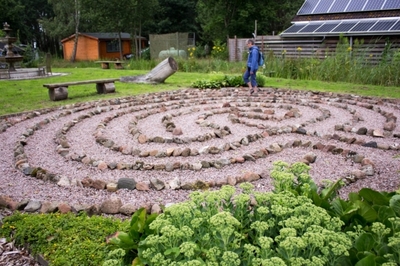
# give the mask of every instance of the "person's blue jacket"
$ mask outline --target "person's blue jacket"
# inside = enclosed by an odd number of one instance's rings
[[[249,54],[247,62],[247,67],[249,67],[251,72],[257,71],[259,66],[258,63],[259,50],[257,46],[253,45],[253,46],[249,48]]]

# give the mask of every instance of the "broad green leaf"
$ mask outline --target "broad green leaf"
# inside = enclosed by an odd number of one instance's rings
[[[324,189],[321,195],[323,198],[324,199],[331,199],[338,194],[337,193],[337,192],[340,188],[343,180],[339,179],[327,189]]]
[[[378,217],[377,217],[380,222],[384,223],[388,218],[392,217],[396,217],[396,215],[394,211],[391,207],[387,206],[373,206],[379,208],[375,208],[373,209],[377,209]]]
[[[370,203],[371,203],[378,205],[385,205],[385,206],[389,205],[389,198],[385,195],[377,191],[373,190],[369,188],[364,188],[359,191],[359,195],[364,198],[364,199]]]
[[[350,192],[348,196],[350,202],[355,202],[359,200],[361,200],[361,198],[359,194],[355,192]]]
[[[174,248],[167,249],[164,253],[164,255],[168,256],[169,255],[173,255],[175,259],[180,253],[180,251],[178,247],[172,247]]]
[[[120,241],[118,244],[119,247],[126,250],[135,249],[137,248],[137,244],[133,241],[130,235],[124,232],[119,232],[117,237]]]
[[[336,213],[340,216],[344,215],[345,211],[349,206],[350,204],[347,202],[341,199],[334,199],[336,200],[332,201],[332,207],[335,212]]]
[[[375,260],[376,255],[371,254],[367,256],[362,259],[355,264],[355,266],[374,266],[376,265]]]
[[[398,217],[400,217],[400,195],[397,194],[393,196],[392,197],[390,200],[389,206],[391,207]]]
[[[373,238],[372,234],[368,233],[363,233],[357,238],[354,245],[356,249],[360,252],[367,251],[371,251],[374,247],[376,244],[375,240]]]
[[[358,214],[360,214],[366,221],[371,222],[376,221],[377,217],[378,217],[377,212],[373,209],[371,205],[365,202],[359,201],[354,204],[357,204],[359,207]]]
[[[376,251],[377,255],[382,256],[380,257],[384,257],[387,254],[391,253],[390,249],[387,245],[387,243],[381,243],[374,247],[374,248]]]
[[[133,260],[131,265],[134,266],[143,266],[144,265],[141,261],[139,257],[137,257]]]
[[[131,222],[131,231],[132,229],[140,233],[143,232],[144,227],[146,218],[146,210],[143,208],[141,208],[135,212],[132,217]]]

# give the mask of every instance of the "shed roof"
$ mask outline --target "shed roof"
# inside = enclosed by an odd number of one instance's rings
[[[337,36],[342,35],[346,36],[371,35],[396,35],[400,33],[400,0],[305,0],[297,15],[292,21],[292,25],[281,34],[282,37],[320,36]]]
[[[118,39],[118,33],[116,32],[111,32],[107,33],[79,33],[79,35],[84,36],[95,39],[100,40],[111,40]],[[121,33],[121,39],[124,40],[131,40],[131,35],[128,33]],[[63,42],[64,42],[71,39],[75,37],[75,34],[74,34],[60,41]],[[137,37],[141,39],[145,39],[147,38],[141,37]]]

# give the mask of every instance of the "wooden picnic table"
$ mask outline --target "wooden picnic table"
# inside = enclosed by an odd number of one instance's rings
[[[100,63],[103,70],[104,69],[110,69],[110,64],[114,64],[115,69],[123,69],[123,63],[125,62],[117,60],[119,61],[96,61],[96,63]]]

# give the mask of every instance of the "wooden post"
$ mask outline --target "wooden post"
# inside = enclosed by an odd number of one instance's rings
[[[60,87],[48,90],[50,100],[54,101],[63,100],[68,98],[68,87],[66,86],[64,87]]]
[[[176,61],[171,57],[168,57],[160,63],[148,73],[144,75],[137,76],[133,76],[121,77],[120,80],[121,82],[134,83],[162,83],[170,76],[175,73],[178,69],[178,65]]]

